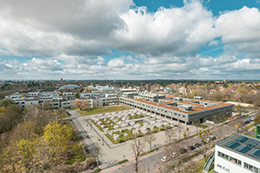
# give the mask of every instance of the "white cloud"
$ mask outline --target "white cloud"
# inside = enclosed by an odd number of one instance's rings
[[[213,40],[209,42],[208,45],[211,46],[216,46],[220,43],[219,42],[218,40]]]
[[[43,58],[32,58],[28,61],[8,60],[0,60],[0,75],[9,78],[34,78],[67,76],[73,79],[80,78],[86,79],[90,77],[97,78],[120,78],[124,74],[123,79],[132,78],[168,78],[177,77],[189,78],[226,77],[247,76],[254,71],[259,71],[260,43],[260,14],[258,9],[245,7],[238,10],[224,12],[217,17],[213,16],[212,12],[202,5],[204,1],[194,0],[184,0],[184,7],[161,8],[154,12],[149,12],[146,7],[130,6],[134,4],[132,0],[81,0],[74,2],[65,0],[33,2],[28,0],[21,2],[3,0],[0,9],[0,56],[16,56],[39,57]],[[199,49],[204,46],[219,46],[220,42],[215,38],[221,38],[221,46],[224,44],[224,53],[215,57],[198,55]],[[113,49],[123,53],[113,57],[105,58],[107,54],[111,54]],[[208,53],[219,49],[213,47]],[[241,55],[245,55],[244,59],[238,59]],[[124,52],[132,54],[130,56],[124,55]]]
[[[111,60],[110,60],[107,65],[110,67],[121,67],[125,66],[125,64],[123,60],[118,58],[115,59]]]

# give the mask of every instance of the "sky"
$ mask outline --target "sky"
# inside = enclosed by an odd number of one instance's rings
[[[27,0],[20,1],[0,0],[0,79],[5,80],[27,79],[46,80],[58,80],[62,78],[66,80],[136,80],[165,79],[176,80],[180,79],[213,80],[260,80],[260,0],[145,0],[47,0],[43,1]]]

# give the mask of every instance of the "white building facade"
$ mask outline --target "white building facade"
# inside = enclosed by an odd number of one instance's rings
[[[215,146],[215,158],[214,171],[218,173],[260,173],[260,140],[246,135],[240,134],[236,134],[220,142]]]

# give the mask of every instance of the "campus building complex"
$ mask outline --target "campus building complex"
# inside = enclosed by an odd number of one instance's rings
[[[201,123],[207,120],[212,120],[216,117],[220,117],[220,115],[232,116],[232,109],[234,105],[226,103],[220,102],[207,101],[195,99],[186,99],[179,97],[170,96],[154,95],[154,97],[145,95],[147,96],[140,98],[142,97],[135,96],[136,99],[129,98],[123,97],[120,98],[120,102],[126,105],[141,109],[149,112],[153,113],[187,124],[191,124],[198,120]],[[155,98],[159,102],[152,102]]]
[[[252,173],[252,172],[256,173],[260,173],[260,139],[257,139],[246,135],[240,134],[236,134],[216,144],[215,149],[215,158],[214,171],[218,173]]]

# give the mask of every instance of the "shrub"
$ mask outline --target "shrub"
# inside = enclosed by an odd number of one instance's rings
[[[77,161],[74,159],[69,159],[65,161],[66,166],[67,165],[71,165]]]
[[[100,167],[99,169],[94,170],[92,173],[97,173],[101,171]]]
[[[128,162],[128,159],[124,159],[126,160],[119,161],[118,164],[122,164],[123,163]]]
[[[77,160],[80,162],[82,162],[86,160],[86,158],[84,157]]]

